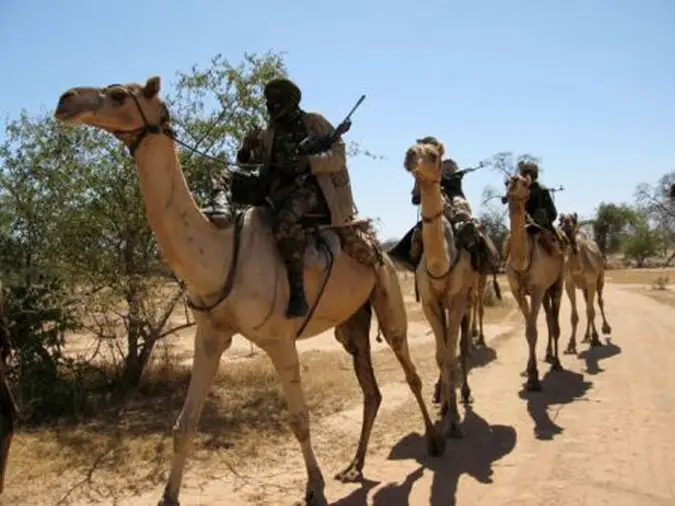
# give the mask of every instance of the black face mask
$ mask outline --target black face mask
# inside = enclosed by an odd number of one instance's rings
[[[273,122],[282,122],[291,117],[293,112],[297,109],[297,106],[290,100],[279,97],[271,96],[266,101],[267,112],[270,118]]]

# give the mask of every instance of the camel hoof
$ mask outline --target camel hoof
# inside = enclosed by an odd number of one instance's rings
[[[353,462],[350,466],[341,472],[335,475],[335,479],[343,483],[352,483],[359,482],[363,480],[363,476],[362,471],[358,469],[356,465]]]
[[[328,504],[323,493],[316,493],[311,490],[306,493],[305,499],[294,503],[294,506],[328,506]]]
[[[170,499],[164,497],[158,502],[158,506],[180,506],[179,501]]]
[[[570,343],[564,351],[564,354],[572,354],[576,355],[577,353],[576,346],[571,344]]]
[[[446,442],[444,438],[435,430],[427,433],[426,440],[427,438],[427,449],[429,456],[436,457],[440,457],[444,454],[446,446]]]
[[[486,343],[485,338],[482,334],[477,342],[477,346],[485,347],[487,346]]]
[[[585,343],[589,343],[590,341],[590,337],[589,335],[585,335],[582,341],[580,342]]]
[[[473,329],[471,332],[471,336],[474,337],[478,337],[479,335],[479,333],[477,329]]]
[[[466,390],[462,389],[462,404],[465,406],[471,405],[474,401],[473,397],[472,397],[470,389],[467,388]]]
[[[551,364],[551,370],[558,372],[560,372],[564,370],[561,363],[559,359],[558,360],[557,358],[553,360]]]
[[[544,360],[546,363],[553,364],[553,363],[555,359],[553,355],[547,353]]]
[[[542,391],[542,387],[540,382],[538,378],[536,377],[530,377],[527,382],[526,387],[527,390],[531,392],[540,392]]]
[[[444,417],[447,413],[449,409],[448,403],[447,402],[443,402],[445,403],[442,403],[440,408],[439,411],[439,415],[442,417]]]
[[[597,337],[592,340],[591,341],[590,346],[593,347],[599,347],[603,346],[603,343]]]
[[[602,326],[602,330],[601,328],[603,334],[607,335],[611,334],[612,330],[610,325],[606,323],[605,322]]]
[[[464,438],[464,433],[463,431],[457,422],[452,422],[449,428],[446,429],[445,434],[445,438],[460,439]]]

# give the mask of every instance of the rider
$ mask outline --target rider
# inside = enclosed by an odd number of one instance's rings
[[[286,314],[288,318],[305,316],[309,310],[304,292],[303,259],[306,247],[306,236],[302,224],[303,218],[325,216],[332,225],[341,225],[352,220],[354,213],[354,205],[349,177],[346,166],[345,146],[340,138],[325,152],[318,154],[303,154],[298,152],[299,143],[308,136],[319,137],[331,135],[335,128],[319,113],[308,113],[300,108],[301,90],[289,79],[281,78],[269,81],[263,90],[269,119],[267,127],[264,131],[254,130],[247,137],[237,156],[238,163],[252,163],[256,157],[252,139],[258,139],[262,144],[258,152],[262,158],[262,168],[260,172],[260,183],[264,190],[266,204],[273,214],[273,234],[278,250],[286,265],[290,294]]]
[[[519,161],[518,166],[520,175],[529,177],[531,181],[529,187],[530,195],[525,207],[527,213],[537,225],[552,232],[557,236],[557,231],[553,226],[558,214],[549,189],[542,185],[538,180],[539,168],[535,162],[527,161]]]

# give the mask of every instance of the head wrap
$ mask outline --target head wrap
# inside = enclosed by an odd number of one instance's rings
[[[277,97],[291,100],[298,104],[300,103],[302,94],[298,86],[288,79],[284,78],[277,78],[268,82],[264,89],[264,95],[266,99],[273,97]]]
[[[524,176],[526,175],[530,175],[532,179],[537,179],[539,170],[538,166],[535,162],[525,161],[518,162],[518,167],[520,174]]]

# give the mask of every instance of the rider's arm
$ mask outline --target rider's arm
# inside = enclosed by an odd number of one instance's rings
[[[321,173],[325,173],[340,172],[346,168],[346,150],[344,142],[340,136],[328,150],[316,155],[308,155],[311,171],[316,174]],[[310,135],[322,136],[334,133],[334,128],[328,120],[319,113],[306,113],[306,122]]]

